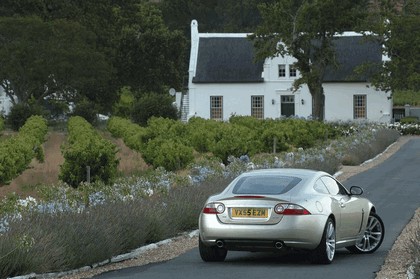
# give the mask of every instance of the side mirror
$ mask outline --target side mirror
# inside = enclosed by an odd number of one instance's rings
[[[362,195],[363,193],[363,189],[361,187],[357,186],[351,186],[350,190],[350,194],[353,195]]]

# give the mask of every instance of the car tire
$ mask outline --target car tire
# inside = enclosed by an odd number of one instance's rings
[[[319,264],[328,264],[332,263],[335,254],[336,246],[336,233],[335,226],[334,222],[332,218],[328,218],[328,219],[324,228],[323,235],[320,243],[317,248],[313,251],[312,255],[312,262]]]
[[[354,253],[363,254],[369,254],[375,252],[381,245],[384,238],[385,233],[385,229],[384,224],[381,218],[375,213],[371,212],[368,219],[367,225],[365,229],[363,237],[356,245],[352,246],[346,247],[346,249]]]
[[[224,261],[227,255],[227,250],[223,248],[220,248],[216,246],[208,246],[206,245],[202,242],[200,236],[199,238],[199,249],[200,255],[203,261],[208,262],[220,262]]]

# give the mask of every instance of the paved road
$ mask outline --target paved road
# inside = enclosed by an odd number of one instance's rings
[[[378,213],[383,219],[386,229],[385,239],[381,247],[374,253],[370,255],[359,255],[351,254],[344,249],[337,252],[334,262],[330,265],[313,265],[300,254],[286,255],[275,255],[267,253],[229,252],[226,261],[222,263],[203,263],[196,248],[187,253],[167,262],[126,269],[105,273],[94,278],[111,278],[172,279],[176,278],[189,279],[202,279],[227,278],[231,279],[262,278],[304,278],[323,279],[330,278],[351,279],[358,278],[362,279],[375,278],[375,273],[379,270],[394,242],[402,230],[412,217],[415,211],[420,205],[420,138],[410,140],[396,153],[380,165],[355,176],[344,182],[345,186],[360,185],[366,190],[364,195],[375,203]]]

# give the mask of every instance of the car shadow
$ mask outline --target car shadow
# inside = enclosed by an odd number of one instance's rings
[[[251,265],[265,265],[263,264],[272,265],[273,263],[277,264],[294,265],[305,265],[312,264],[311,259],[311,254],[308,252],[299,251],[279,252],[249,252],[229,251],[226,260],[225,258],[225,263],[229,263],[234,265],[237,264],[244,265],[242,264]],[[344,249],[342,250],[337,250],[334,258],[334,262],[340,262],[354,256],[362,256],[360,255],[353,254]]]

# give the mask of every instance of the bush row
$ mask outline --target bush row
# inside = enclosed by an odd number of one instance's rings
[[[60,171],[59,178],[73,187],[77,187],[82,181],[94,182],[99,180],[107,183],[111,181],[116,175],[119,161],[116,157],[117,150],[116,145],[100,136],[93,127],[83,118],[79,116],[74,116],[69,119],[68,124],[68,137],[67,141],[62,147],[62,151],[65,161],[61,167]]]
[[[183,139],[182,134],[176,136],[173,128],[185,126],[179,121],[161,118],[153,118],[149,122],[149,126],[145,128],[133,123],[129,120],[118,117],[112,117],[108,122],[107,128],[112,133],[114,137],[122,137],[126,145],[134,150],[141,152],[145,162],[156,167],[161,166],[170,171],[179,170],[184,168],[193,161],[193,148],[189,147]],[[168,133],[163,135],[159,132],[163,129],[166,129]]]
[[[9,183],[14,178],[27,168],[33,158],[36,158],[42,162],[44,158],[43,150],[41,146],[45,139],[48,129],[46,120],[40,116],[31,116],[19,130],[18,134],[5,140],[0,143],[0,183]]]
[[[193,161],[195,152],[204,154],[209,152],[227,164],[229,155],[237,157],[244,155],[251,156],[258,153],[288,151],[298,147],[305,148],[313,147],[319,142],[326,139],[336,138],[342,131],[332,124],[327,124],[317,121],[311,121],[299,119],[261,120],[244,116],[231,117],[230,122],[221,122],[199,118],[191,118],[187,124],[174,120],[162,118],[150,118],[146,127],[139,126],[126,119],[113,116],[108,123],[108,130],[116,137],[121,137],[128,146],[142,153],[146,162],[156,167],[161,166],[169,170],[175,170],[183,168]]]
[[[134,123],[127,119],[120,117],[111,117],[107,123],[107,128],[111,133],[114,137],[123,139],[125,144],[130,148],[134,150],[138,151],[142,150],[142,146],[143,140],[147,132],[146,128],[145,128]]]

